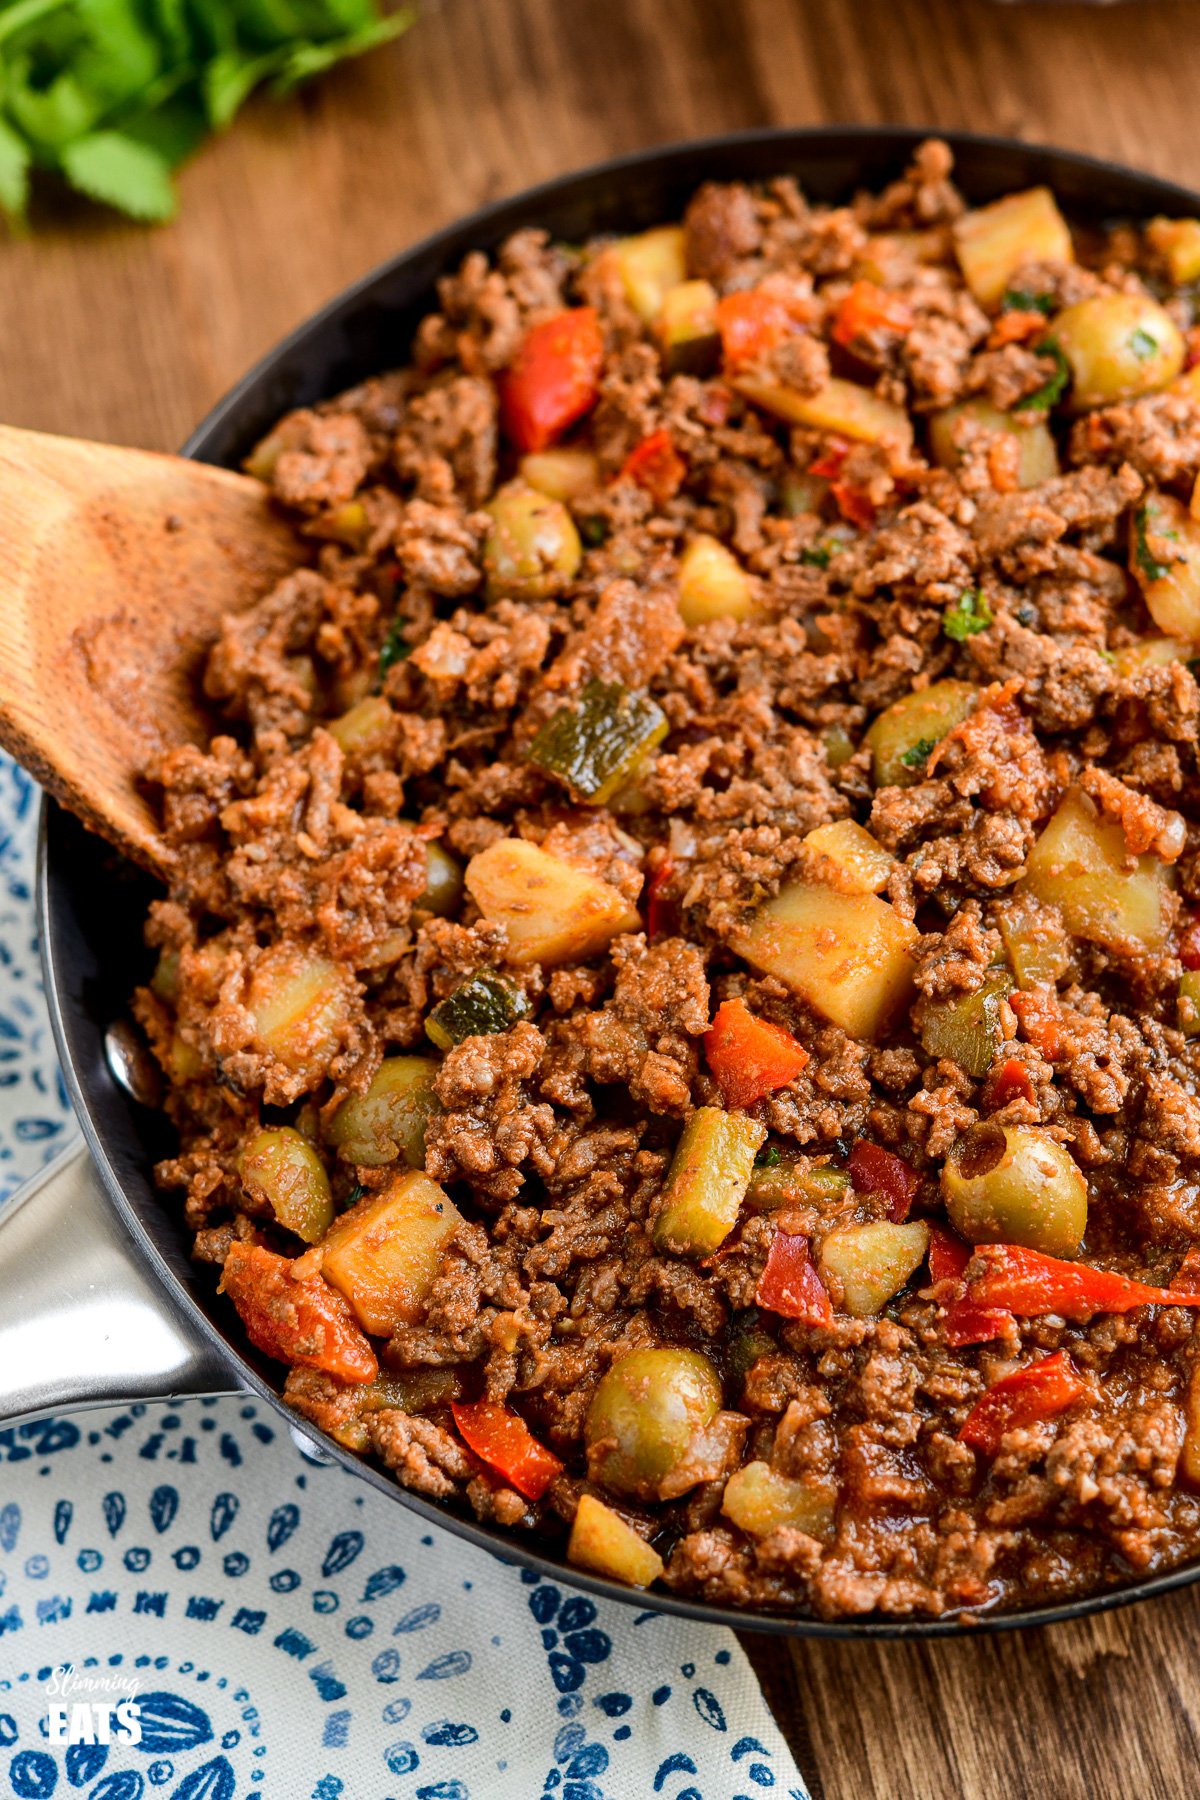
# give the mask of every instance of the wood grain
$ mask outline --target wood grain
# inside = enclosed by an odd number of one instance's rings
[[[0,419],[159,448],[173,447],[251,361],[315,306],[397,248],[491,197],[609,154],[689,135],[770,123],[885,122],[998,131],[1114,156],[1200,187],[1195,97],[1200,88],[1200,9],[1190,0],[1153,0],[1096,10],[1073,4],[1007,7],[980,0],[441,0],[410,36],[285,106],[255,105],[230,135],[206,148],[184,175],[181,220],[161,232],[126,227],[80,207],[44,211],[37,236],[0,254]],[[1139,1800],[1178,1800],[1195,1790],[1200,1709],[1200,1594],[1186,1595],[1045,1632],[923,1646],[750,1643],[756,1663],[815,1795],[862,1800],[1069,1800],[1137,1793]]]

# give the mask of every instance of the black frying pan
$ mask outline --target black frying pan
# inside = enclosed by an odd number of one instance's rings
[[[126,1011],[130,990],[148,969],[140,928],[151,886],[52,804],[43,803],[38,904],[46,983],[61,1062],[106,1199],[78,1162],[61,1169],[5,1227],[0,1253],[0,1371],[4,1368],[7,1295],[11,1366],[15,1311],[36,1327],[49,1294],[58,1294],[59,1321],[40,1319],[44,1334],[76,1333],[59,1379],[37,1387],[0,1376],[0,1406],[17,1413],[134,1397],[244,1387],[292,1420],[279,1396],[280,1370],[226,1332],[230,1309],[214,1300],[213,1274],[191,1265],[180,1205],[154,1192],[150,1165],[171,1147],[167,1123],[128,1099],[106,1062],[105,1033]],[[186,455],[235,466],[279,415],[405,360],[414,325],[433,302],[434,281],[472,248],[490,248],[519,226],[536,225],[573,242],[599,231],[630,231],[677,216],[700,181],[793,173],[811,198],[833,202],[896,177],[925,133],[885,128],[749,132],[643,152],[547,184],[485,209],[405,252],[345,292],[276,348],[221,401],[184,447]],[[1200,198],[1173,184],[1083,156],[1002,139],[952,135],[958,181],[974,203],[1041,182],[1053,187],[1068,215],[1080,221],[1200,212]],[[1161,1593],[1200,1577],[1200,1562],[1072,1602],[973,1619],[858,1619],[839,1622],[748,1614],[655,1593],[648,1603],[693,1619],[784,1633],[835,1636],[930,1636],[1054,1621]],[[533,1540],[487,1527],[399,1488],[387,1475],[328,1441],[321,1447],[393,1501],[475,1543],[589,1591],[644,1606],[648,1597],[577,1572]],[[75,1263],[86,1257],[96,1266],[73,1283],[93,1309],[88,1319],[62,1303]]]

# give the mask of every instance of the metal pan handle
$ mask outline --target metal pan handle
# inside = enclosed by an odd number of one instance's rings
[[[132,1242],[108,1201],[86,1148],[80,1147],[60,1155],[0,1217],[0,1421],[9,1423],[51,1412],[137,1400],[228,1392],[238,1386],[210,1343],[173,1306],[136,1260]]]

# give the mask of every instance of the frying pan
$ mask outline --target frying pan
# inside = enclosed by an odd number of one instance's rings
[[[234,1330],[231,1308],[215,1299],[215,1273],[191,1264],[180,1202],[155,1192],[150,1169],[173,1146],[165,1119],[134,1101],[115,1077],[105,1047],[111,1026],[126,1017],[130,991],[149,971],[140,925],[153,887],[53,804],[42,802],[37,902],[45,981],[59,1056],[87,1146],[57,1161],[9,1212],[0,1231],[0,1421],[31,1420],[52,1411],[108,1403],[242,1390],[254,1393],[297,1429],[280,1396],[281,1367],[259,1357]],[[813,199],[836,202],[898,175],[925,131],[839,128],[741,133],[641,152],[549,183],[488,207],[405,252],[339,296],[270,353],[219,403],[184,446],[185,455],[232,467],[284,411],[320,400],[374,372],[403,363],[417,319],[434,304],[434,282],[471,248],[491,248],[518,227],[535,225],[571,242],[597,232],[635,230],[676,216],[702,179],[755,179],[790,172]],[[952,135],[958,181],[973,203],[1045,182],[1077,221],[1198,213],[1200,197],[1172,183],[1087,157],[999,138]],[[796,1635],[927,1637],[1056,1621],[1154,1595],[1200,1578],[1200,1560],[1154,1578],[1128,1583],[1070,1602],[972,1618],[823,1620],[751,1614],[655,1592],[649,1604],[696,1620]],[[571,1569],[560,1553],[418,1497],[323,1437],[315,1453],[338,1461],[398,1504],[484,1548],[573,1586],[644,1607],[648,1596]]]

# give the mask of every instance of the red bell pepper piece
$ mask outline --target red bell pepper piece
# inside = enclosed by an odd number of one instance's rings
[[[930,1225],[930,1246],[927,1259],[932,1285],[961,1280],[972,1253],[970,1247],[948,1229],[938,1225]]]
[[[484,1399],[473,1403],[451,1402],[451,1410],[456,1426],[465,1443],[480,1459],[501,1474],[514,1489],[529,1500],[539,1500],[564,1465],[532,1435],[519,1415],[503,1404]]]
[[[838,307],[831,332],[834,341],[847,348],[879,331],[902,335],[908,332],[913,324],[913,311],[900,296],[889,292],[866,279],[855,282]]]
[[[856,1192],[881,1195],[888,1203],[889,1218],[899,1222],[906,1218],[920,1185],[920,1177],[905,1160],[866,1140],[858,1140],[852,1147],[848,1161],[849,1176]]]
[[[787,1084],[806,1067],[810,1053],[783,1028],[751,1014],[741,998],[722,1002],[704,1039],[707,1060],[728,1108],[745,1108]]]
[[[830,480],[830,492],[843,517],[863,529],[869,529],[876,521],[877,511],[868,494],[853,482],[842,479],[842,469],[853,446],[846,440],[836,435],[829,438],[820,456],[808,465],[808,473]]]
[[[984,1272],[971,1281],[968,1291],[970,1299],[984,1306],[1000,1306],[1023,1318],[1053,1313],[1074,1321],[1086,1320],[1098,1312],[1122,1313],[1146,1304],[1200,1306],[1200,1291],[1190,1292],[1187,1287],[1159,1289],[1115,1272],[1055,1258],[1019,1245],[991,1244],[977,1247],[976,1254],[986,1260]]]
[[[1062,1016],[1056,995],[1050,989],[1034,988],[1026,991],[1017,991],[1009,995],[1009,1003],[1017,1016],[1024,1038],[1038,1049],[1042,1056],[1052,1062],[1061,1058],[1064,1053],[1062,1037]]]
[[[837,435],[832,435],[827,440],[820,456],[808,465],[808,473],[822,478],[837,479],[840,475],[844,464],[852,447],[849,441]]]
[[[676,450],[668,431],[661,429],[641,440],[630,453],[621,470],[621,477],[631,479],[648,492],[658,505],[665,505],[679,490],[687,474],[687,465]]]
[[[1178,942],[1178,956],[1184,968],[1192,971],[1200,969],[1200,916],[1193,915],[1181,926]]]
[[[561,312],[528,330],[510,366],[499,378],[502,426],[511,443],[522,452],[542,451],[595,405],[605,348],[596,310],[591,307],[578,307]]]
[[[945,1227],[932,1225],[928,1261],[932,1286],[955,1284],[955,1290],[947,1296],[935,1295],[945,1306],[943,1329],[947,1343],[955,1348],[986,1342],[1004,1335],[1013,1315],[999,1308],[985,1308],[975,1303],[967,1294],[956,1291],[974,1251]]]
[[[767,1260],[757,1285],[755,1299],[758,1305],[783,1317],[814,1325],[829,1325],[834,1317],[829,1296],[811,1259],[808,1240],[802,1235],[777,1230],[772,1240]]]
[[[664,895],[664,890],[674,875],[674,863],[668,858],[658,864],[651,874],[646,891],[646,919],[647,935],[651,940],[674,929],[677,923],[675,905]]]
[[[991,1100],[997,1111],[1019,1097],[1031,1103],[1036,1099],[1033,1083],[1024,1065],[1016,1058],[1008,1058],[1004,1062],[991,1085]]]
[[[716,309],[716,321],[726,365],[737,365],[760,360],[787,337],[793,329],[792,321],[782,300],[770,291],[760,288],[730,293],[719,300]]]
[[[376,1356],[344,1297],[318,1275],[297,1281],[292,1274],[292,1261],[260,1246],[235,1241],[225,1261],[219,1290],[230,1296],[251,1342],[263,1353],[282,1362],[320,1369],[344,1382],[356,1384],[374,1382],[379,1372]]]
[[[1058,1352],[1018,1369],[993,1385],[972,1407],[959,1433],[960,1440],[993,1457],[998,1451],[1004,1436],[1010,1429],[1058,1415],[1089,1391],[1065,1350]]]

